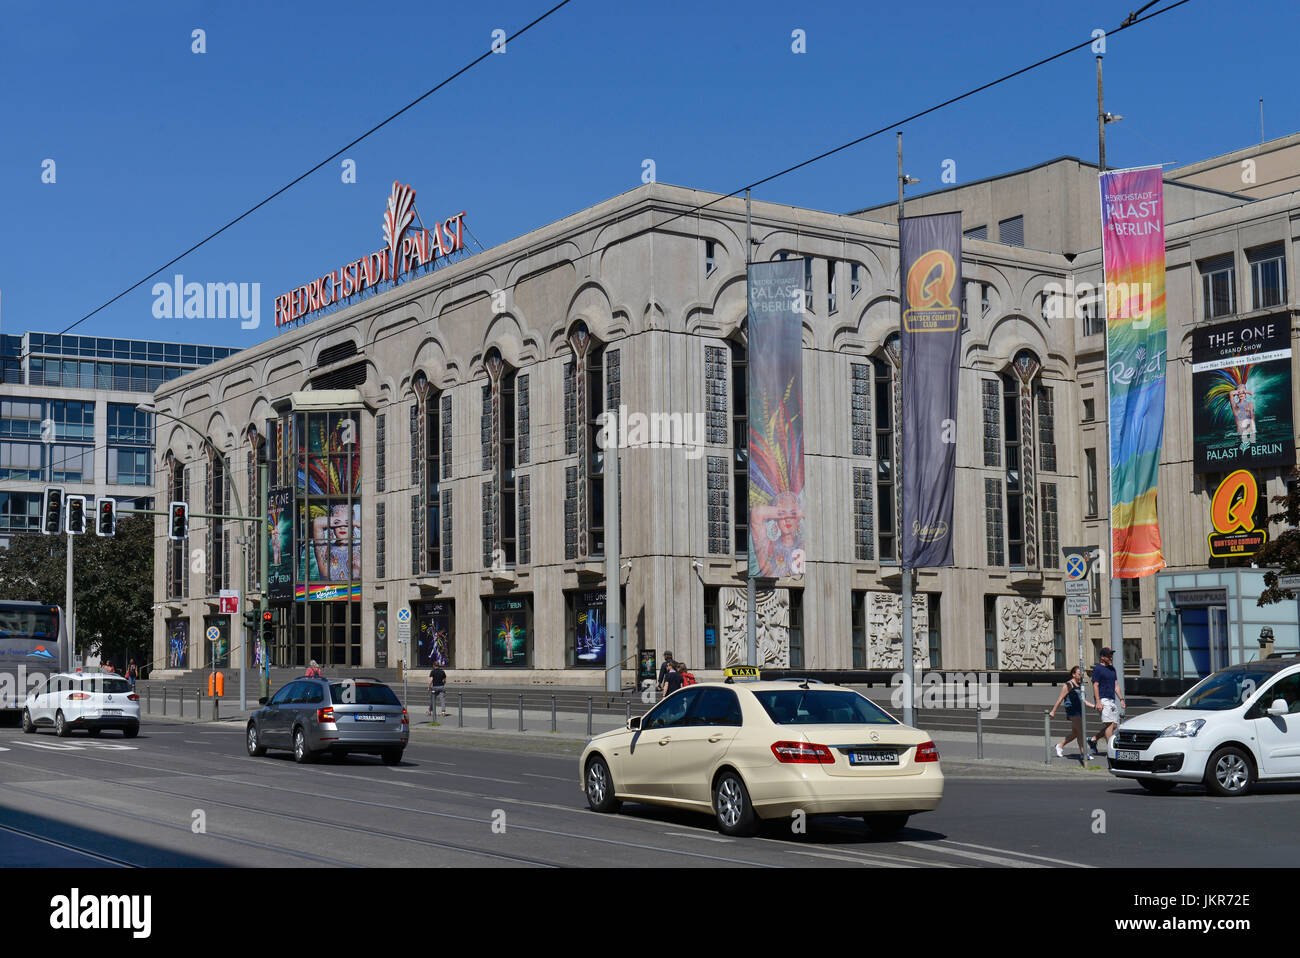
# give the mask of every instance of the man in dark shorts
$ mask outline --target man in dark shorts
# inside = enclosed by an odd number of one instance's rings
[[[665,689],[665,679],[674,654],[668,650],[661,665],[657,682],[657,689],[661,695],[666,694]]]
[[[429,689],[430,697],[428,714],[432,716],[436,708],[443,717],[449,714],[445,709],[446,672],[436,664],[429,673]]]

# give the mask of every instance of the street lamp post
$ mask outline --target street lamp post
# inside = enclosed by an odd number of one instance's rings
[[[191,424],[177,416],[159,410],[149,403],[142,403],[136,406],[136,410],[168,418],[185,426],[195,433],[221,457],[225,477],[233,496],[238,517],[231,517],[238,521],[246,516],[230,466],[230,460],[226,453],[218,449],[215,444]],[[246,689],[245,662],[247,651],[247,635],[244,627],[241,602],[241,608],[232,619],[232,626],[237,629],[240,638],[238,660],[239,688],[239,705],[241,712],[247,708]],[[242,588],[246,583],[246,547],[239,550],[239,562],[238,581]],[[259,555],[258,568],[261,569],[261,556]],[[260,575],[258,581],[264,581]]]

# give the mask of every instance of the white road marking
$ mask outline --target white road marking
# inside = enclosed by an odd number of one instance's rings
[[[535,773],[521,773],[525,776],[530,777],[540,778],[569,783],[573,783],[577,781],[576,776],[572,777],[561,777],[537,774]]]
[[[723,843],[733,843],[734,839],[688,833],[665,832],[666,836],[687,838],[695,840],[702,840]]]
[[[980,861],[991,864],[1025,868],[1045,868],[1045,865],[999,856],[989,855],[966,851],[960,849],[947,847],[935,842],[922,842],[909,841],[897,843],[916,848]]]
[[[96,742],[90,741],[78,744],[68,743],[55,743],[19,740],[13,740],[10,744],[18,744],[36,748],[60,751],[68,751],[89,749],[106,750],[138,750],[138,747],[120,744]]]
[[[880,867],[903,868],[909,866],[885,859],[872,859],[865,856],[859,857],[850,857],[825,853],[813,852],[795,849],[790,849],[790,853],[810,857],[850,862],[860,865],[874,864]]]
[[[997,848],[964,842],[958,842],[950,840],[941,840],[946,844],[957,845],[965,847],[1016,855],[1022,857],[1040,860],[1070,867],[1083,868],[1091,868],[1096,867],[1079,862],[1064,860],[1017,851]]]

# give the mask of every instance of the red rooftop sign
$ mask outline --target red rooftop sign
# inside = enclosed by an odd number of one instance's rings
[[[275,323],[277,327],[294,323],[314,312],[336,304],[367,289],[389,281],[395,282],[411,270],[434,263],[464,249],[464,211],[428,229],[408,230],[416,215],[414,205],[415,189],[394,181],[383,223],[384,248],[338,268],[277,298],[275,302]]]

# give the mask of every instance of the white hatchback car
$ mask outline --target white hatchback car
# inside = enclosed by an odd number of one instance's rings
[[[1120,726],[1110,744],[1108,758],[1111,774],[1135,780],[1149,792],[1168,793],[1178,784],[1203,784],[1211,793],[1221,796],[1247,795],[1256,781],[1300,779],[1300,658],[1287,656],[1233,666],[1210,675],[1169,706],[1132,718]]]
[[[696,684],[669,695],[644,716],[631,718],[626,727],[595,736],[580,759],[580,784],[595,812],[616,812],[624,799],[714,813],[720,831],[729,835],[752,835],[761,819],[787,817],[801,810],[806,815],[860,815],[874,832],[887,835],[902,830],[911,814],[937,808],[945,785],[934,744],[925,733],[904,725],[856,691],[817,684],[772,681],[737,684]]]
[[[51,676],[29,694],[25,702],[22,717],[23,732],[32,733],[39,727],[53,727],[58,736],[65,737],[74,729],[86,728],[91,736],[97,736],[104,728],[121,730],[126,738],[138,735],[140,720],[139,699],[127,679],[120,676],[101,673],[60,673]]]

